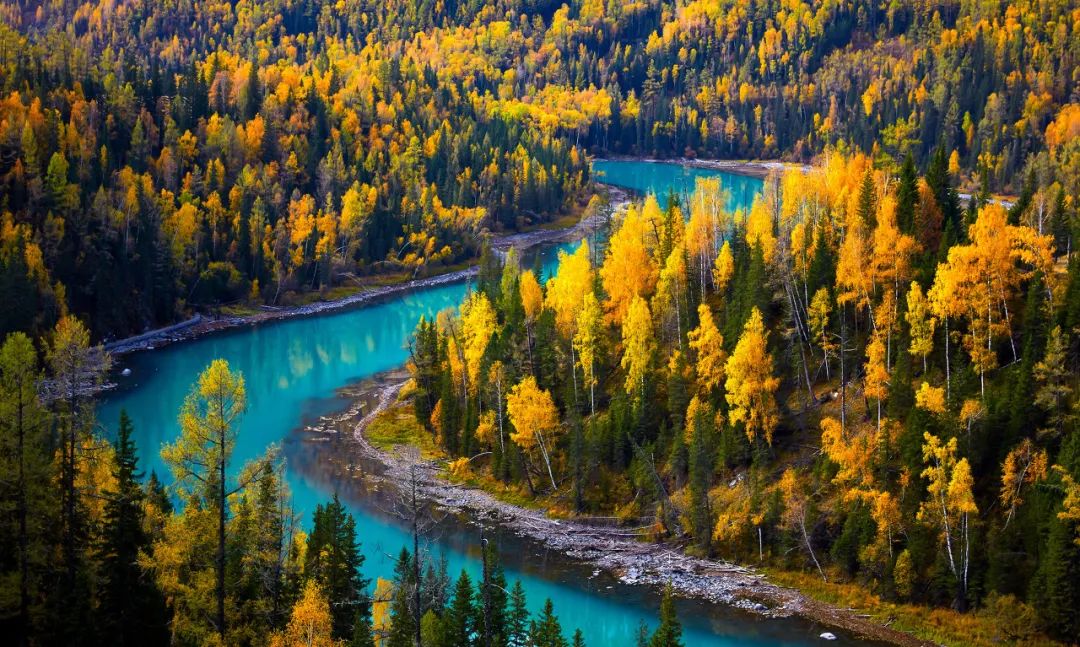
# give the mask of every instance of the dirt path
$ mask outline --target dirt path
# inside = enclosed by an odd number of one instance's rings
[[[839,609],[808,598],[796,590],[775,585],[753,569],[732,563],[691,557],[670,546],[640,541],[633,529],[591,525],[573,520],[553,519],[539,511],[527,509],[500,501],[484,491],[451,483],[442,477],[444,466],[438,462],[419,459],[414,452],[387,452],[374,447],[365,437],[365,429],[377,415],[395,404],[404,380],[389,384],[377,383],[371,387],[378,403],[354,424],[356,446],[363,456],[382,465],[385,471],[379,478],[394,486],[408,482],[414,472],[420,480],[419,493],[428,501],[448,511],[464,513],[467,519],[494,522],[516,534],[596,568],[609,572],[625,583],[658,587],[670,583],[679,595],[732,606],[770,617],[800,616],[835,627],[850,634],[907,647],[931,644],[857,616],[853,611]]]

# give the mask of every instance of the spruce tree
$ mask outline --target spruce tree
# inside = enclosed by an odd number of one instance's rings
[[[531,623],[530,633],[533,647],[569,647],[563,634],[560,624],[554,613],[552,601],[548,598],[545,602],[540,616]]]
[[[102,584],[98,616],[102,638],[115,645],[137,645],[167,640],[168,632],[165,623],[165,602],[149,576],[139,564],[139,555],[150,547],[150,539],[144,529],[144,493],[139,483],[141,477],[135,445],[132,439],[133,427],[126,411],[121,411],[117,435],[114,445],[114,462],[112,470],[116,489],[107,492],[99,553]]]
[[[693,420],[688,420],[688,425],[692,432],[689,450],[689,475],[691,524],[696,546],[707,553],[710,547],[713,526],[708,494],[709,486],[715,461],[715,448],[712,440],[711,407],[707,407],[707,411],[699,411]]]
[[[463,569],[456,583],[453,599],[446,613],[448,647],[469,647],[471,643],[471,637],[475,629],[475,618],[476,610],[473,603],[473,590],[471,581],[467,573]]]
[[[355,623],[360,622],[365,624],[370,622],[370,603],[366,591],[369,581],[362,576],[361,570],[364,560],[356,536],[355,519],[346,511],[335,492],[330,502],[316,507],[312,529],[308,539],[304,571],[307,578],[318,582],[329,601],[334,627],[334,636],[339,639],[351,638],[355,633]]]
[[[409,647],[413,646],[418,620],[414,613],[413,605],[415,581],[412,557],[406,548],[402,548],[395,565],[394,592],[390,607],[391,623],[390,634],[387,639],[387,647]]]
[[[0,565],[4,570],[3,598],[17,605],[17,610],[3,609],[17,619],[11,640],[26,644],[34,630],[33,622],[52,546],[50,527],[55,523],[57,509],[52,491],[55,474],[53,466],[48,415],[38,396],[37,385],[41,375],[33,342],[22,332],[9,335],[0,349],[0,494],[5,514],[0,519]]]
[[[1044,551],[1040,558],[1039,568],[1033,581],[1030,595],[1043,628],[1048,633],[1067,643],[1080,642],[1080,617],[1076,614],[1080,606],[1080,546],[1073,540],[1077,532],[1076,523],[1060,519],[1054,514],[1050,522],[1050,531]]]
[[[914,232],[915,220],[915,210],[918,200],[918,177],[913,158],[909,151],[905,158],[901,171],[897,191],[896,220],[898,228],[904,233],[909,235]]]
[[[526,647],[529,635],[529,615],[526,605],[525,593],[520,581],[516,581],[510,593],[510,605],[507,620],[507,627],[506,640],[508,647]]]
[[[672,586],[668,584],[664,591],[660,609],[660,625],[654,633],[649,643],[650,647],[684,647],[681,640],[682,632],[681,625],[678,619],[674,604]]]

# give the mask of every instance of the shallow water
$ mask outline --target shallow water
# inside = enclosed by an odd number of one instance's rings
[[[240,425],[234,459],[236,467],[264,452],[269,444],[280,443],[290,466],[288,477],[295,509],[306,525],[316,505],[338,491],[355,516],[366,560],[364,570],[367,577],[392,577],[394,557],[410,539],[401,521],[386,511],[384,494],[370,489],[364,481],[333,467],[337,444],[310,442],[297,430],[345,407],[337,389],[401,365],[407,358],[406,342],[421,316],[432,317],[440,310],[458,305],[467,288],[463,283],[421,289],[390,297],[383,302],[325,314],[248,326],[149,351],[120,356],[115,370],[131,368],[131,377],[116,377],[121,386],[104,397],[98,417],[104,427],[114,430],[121,408],[131,416],[144,470],[170,478],[157,453],[178,434],[177,413],[196,376],[215,358],[224,358],[245,376],[249,408]],[[533,611],[550,598],[568,636],[578,627],[591,647],[628,645],[641,620],[655,626],[658,604],[656,593],[643,587],[626,586],[508,534],[496,532],[495,539],[510,582],[520,578]],[[722,607],[686,601],[679,604],[686,645],[805,645],[817,642],[821,628],[801,620],[767,620]],[[606,181],[638,191],[666,194],[668,186],[686,187],[685,178],[719,174],[738,200],[749,200],[760,180],[675,165],[607,162],[597,163]],[[479,573],[478,530],[462,520],[446,519],[429,540],[432,552],[446,556],[452,577],[465,567],[474,577]],[[555,268],[554,248],[540,253],[546,276]]]

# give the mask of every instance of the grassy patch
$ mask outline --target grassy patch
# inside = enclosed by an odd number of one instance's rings
[[[258,306],[240,303],[236,304],[233,304],[220,308],[221,315],[232,317],[247,317],[263,312]]]
[[[841,608],[851,608],[854,612],[869,616],[870,620],[882,624],[891,621],[890,627],[927,641],[945,645],[984,647],[1005,645],[1054,646],[1061,644],[1035,632],[1032,626],[1034,618],[1026,617],[1020,603],[1010,598],[1001,598],[984,609],[967,613],[959,613],[953,610],[885,601],[862,586],[851,583],[824,583],[817,574],[765,568],[768,579],[774,583],[796,589],[811,598]]]
[[[451,482],[468,487],[479,489],[489,494],[499,501],[522,508],[540,510],[544,510],[548,508],[544,499],[534,497],[528,492],[527,488],[506,484],[483,471],[468,469],[456,475],[448,471],[443,475]]]
[[[372,445],[384,451],[389,451],[403,445],[418,447],[424,459],[435,459],[444,458],[445,454],[435,443],[430,433],[419,424],[410,407],[396,406],[383,411],[372,420],[365,431],[365,435]]]

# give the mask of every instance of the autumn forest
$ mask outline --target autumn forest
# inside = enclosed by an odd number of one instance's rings
[[[358,647],[578,647],[586,634],[559,623],[559,600],[530,599],[494,546],[481,545],[482,570],[456,572],[423,546],[416,482],[400,482],[411,544],[393,547],[393,573],[369,573],[366,519],[331,490],[314,510],[295,511],[281,438],[266,439],[255,459],[239,460],[241,420],[257,405],[257,379],[220,358],[200,368],[180,409],[160,412],[172,435],[145,447],[131,418],[96,415],[126,365],[116,341],[191,321],[253,322],[375,290],[403,290],[454,272],[471,277],[459,305],[412,320],[397,350],[409,356],[393,400],[356,426],[418,448],[441,482],[561,520],[605,519],[635,541],[686,556],[754,568],[766,579],[887,631],[898,644],[1073,644],[1080,641],[1080,96],[1080,7],[1069,0],[565,0],[208,0],[2,0],[0,14],[0,631],[19,645],[350,645]],[[613,190],[591,164],[596,160],[673,160],[690,166],[722,160],[763,179],[753,204],[736,204],[722,177],[698,178],[690,190],[640,194]],[[670,581],[655,590],[654,618],[620,643],[668,647],[697,644],[682,634],[676,599],[695,595]],[[592,223],[560,250],[553,270],[505,241],[566,230]],[[148,455],[166,470],[146,472]]]

